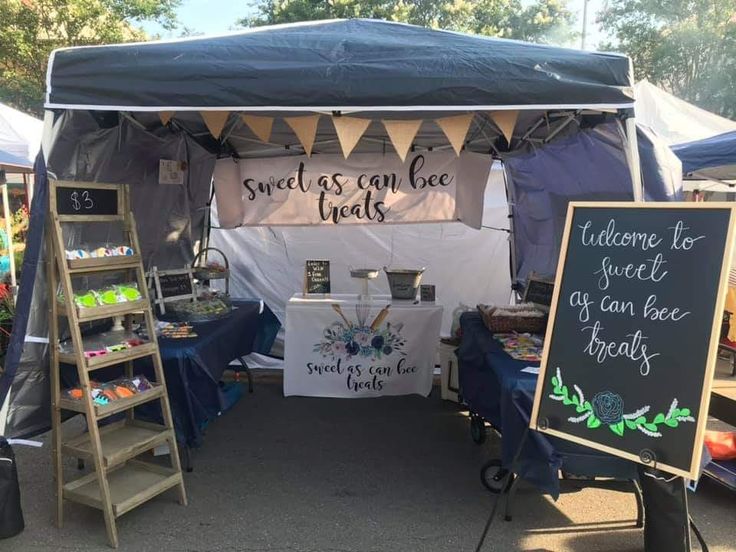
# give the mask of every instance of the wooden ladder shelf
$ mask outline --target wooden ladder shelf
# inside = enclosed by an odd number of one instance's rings
[[[154,330],[154,320],[146,283],[135,222],[131,211],[128,185],[60,181],[50,180],[50,203],[47,237],[50,330],[50,370],[52,390],[52,446],[56,503],[55,521],[58,527],[62,527],[64,499],[103,510],[108,540],[113,548],[119,545],[115,518],[171,488],[177,488],[179,504],[186,505],[187,501],[175,433],[159,350]],[[67,260],[62,224],[71,225],[97,222],[122,224],[123,241],[133,250],[133,255]],[[126,349],[87,358],[80,323],[119,316],[125,318],[121,340],[131,330],[133,314],[142,314],[149,336],[148,342]],[[155,377],[148,390],[101,405],[93,402],[90,372],[106,367],[123,365],[126,377],[133,377],[133,360],[151,356]],[[74,299],[73,279],[98,273],[120,274],[128,281],[135,281],[141,294],[141,300],[89,308],[77,308]],[[64,438],[61,425],[62,409],[85,414],[88,432],[72,438]],[[62,397],[60,364],[75,365],[82,394],[81,400]],[[62,456],[87,460],[95,467],[93,472],[68,482],[64,482]],[[160,401],[163,425],[145,422],[135,418],[133,407],[154,400]],[[138,456],[168,443],[170,455],[170,467],[141,460]],[[59,320],[61,316],[66,318],[71,337],[72,351],[61,352]],[[125,418],[99,427],[99,420],[124,412]],[[56,299],[60,289],[64,302]]]

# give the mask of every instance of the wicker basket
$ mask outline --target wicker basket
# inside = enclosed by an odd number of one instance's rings
[[[521,304],[517,305],[494,306],[492,305],[478,305],[477,307],[482,317],[485,326],[493,333],[513,333],[511,332],[542,334],[545,332],[547,323],[547,315],[542,311],[531,304]]]
[[[228,259],[222,251],[213,247],[209,247],[201,250],[195,257],[192,263],[193,276],[200,282],[210,280],[221,279],[225,279],[225,293],[229,295],[229,279],[230,275]],[[214,251],[221,255],[224,262],[224,270],[214,270],[206,265],[207,252]],[[200,264],[200,261],[204,261],[205,264]]]

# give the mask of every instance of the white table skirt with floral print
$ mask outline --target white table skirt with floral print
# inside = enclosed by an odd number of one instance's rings
[[[284,395],[354,398],[412,394],[427,396],[431,391],[436,352],[439,340],[443,308],[433,303],[393,300],[387,296],[374,296],[364,301],[356,295],[303,296],[299,294],[292,297],[286,307]]]

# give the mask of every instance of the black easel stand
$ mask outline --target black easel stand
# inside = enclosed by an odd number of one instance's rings
[[[640,454],[640,458],[644,465],[639,465],[639,480],[643,496],[645,516],[644,530],[645,552],[691,552],[690,528],[695,535],[703,552],[708,552],[708,547],[702,536],[688,512],[686,484],[683,478],[662,472],[656,468],[656,456],[651,450],[643,450]],[[505,498],[508,502],[510,493],[514,492],[516,485],[509,485],[510,478],[516,473],[518,461],[528,438],[530,429],[527,427],[508,471],[499,483],[500,490],[474,552],[481,552],[489,530],[496,516],[501,501]],[[543,430],[548,427],[548,420],[542,419],[538,421],[537,427]]]
[[[481,537],[474,552],[480,552],[487,536],[489,530],[496,515],[499,505],[504,498],[508,499],[509,493],[516,488],[516,485],[509,485],[509,481],[516,471],[519,458],[528,438],[529,432],[529,427],[526,427],[523,434],[518,448],[514,456],[510,467],[507,473],[505,473],[500,483],[501,492],[498,495],[494,503],[493,507],[484,527]],[[542,428],[546,427],[545,420],[538,421],[538,427]]]
[[[687,490],[684,478],[662,472],[656,468],[656,456],[650,450],[641,451],[640,458],[645,465],[639,465],[639,478],[644,497],[645,519],[644,533],[645,551],[650,552],[666,551],[671,552],[691,552],[691,540],[690,529],[694,533],[703,552],[708,552],[707,544],[688,512]]]

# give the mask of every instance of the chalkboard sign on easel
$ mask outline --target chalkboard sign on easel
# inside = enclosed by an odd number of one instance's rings
[[[154,303],[158,305],[161,314],[166,314],[165,303],[187,299],[196,300],[196,295],[193,280],[193,273],[191,267],[186,267],[182,269],[166,270],[159,270],[154,266],[151,273],[153,288],[155,295]]]
[[[120,192],[120,185],[67,181],[58,181],[55,187],[56,191],[52,200],[54,204],[53,209],[58,213],[60,220],[110,220],[122,218],[123,214],[123,196]]]
[[[734,212],[731,204],[677,203],[571,203],[568,211],[544,351],[530,424],[531,428],[691,479],[697,478],[704,432],[734,234]]]
[[[327,260],[307,260],[305,264],[304,289],[304,294],[328,294],[331,292],[330,279],[330,262]]]

